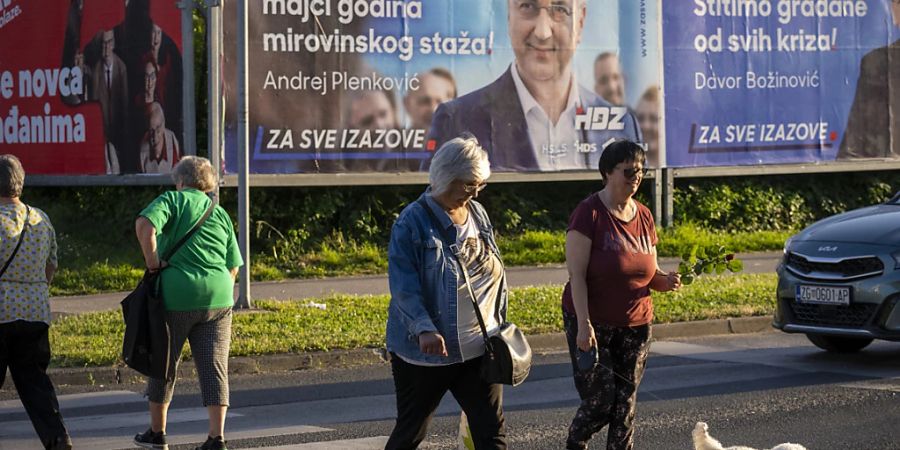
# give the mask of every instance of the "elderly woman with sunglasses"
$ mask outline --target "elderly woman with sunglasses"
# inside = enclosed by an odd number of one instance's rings
[[[604,149],[599,161],[599,169],[604,185],[602,189],[580,202],[570,216],[566,239],[566,263],[570,279],[564,290],[562,301],[563,320],[573,367],[575,385],[582,402],[569,428],[566,449],[586,449],[591,436],[609,424],[606,448],[610,450],[632,449],[637,389],[642,377],[649,350],[653,312],[650,289],[669,292],[682,286],[677,272],[664,273],[657,264],[656,245],[658,240],[652,215],[649,209],[633,198],[644,176],[645,151],[637,144],[625,140],[612,143]]]
[[[386,339],[391,358],[398,415],[395,427],[386,445],[386,449],[414,449],[423,440],[434,412],[446,392],[450,391],[466,414],[476,449],[506,449],[506,444],[501,385],[487,383],[480,378],[479,369],[484,350],[483,338],[455,251],[469,273],[474,295],[489,335],[495,333],[505,320],[507,307],[507,290],[505,273],[487,213],[475,200],[490,175],[488,156],[474,137],[464,136],[449,141],[440,147],[431,162],[429,173],[430,186],[421,197],[403,210],[393,226],[388,253],[391,298],[388,313]]]

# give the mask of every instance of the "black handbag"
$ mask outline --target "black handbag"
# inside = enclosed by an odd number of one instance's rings
[[[483,381],[493,384],[498,383],[516,386],[524,382],[530,372],[532,360],[532,350],[523,332],[512,323],[507,321],[501,324],[498,333],[494,336],[489,336],[479,307],[477,303],[468,272],[460,257],[460,250],[453,240],[440,225],[439,221],[423,197],[417,200],[428,214],[436,228],[441,233],[442,239],[456,260],[461,270],[484,340],[485,352],[480,369],[480,375]]]
[[[147,270],[135,289],[121,303],[125,325],[123,340],[122,358],[127,366],[144,375],[156,379],[173,380],[175,376],[174,370],[170,370],[170,331],[165,318],[166,311],[161,292],[160,278],[161,270],[151,272]],[[168,261],[175,253],[205,222],[211,214],[216,205],[215,199],[202,217],[160,260]]]

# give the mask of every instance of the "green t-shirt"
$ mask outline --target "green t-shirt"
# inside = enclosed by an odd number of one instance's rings
[[[161,282],[165,306],[168,311],[185,311],[215,309],[233,306],[233,281],[228,269],[241,266],[243,261],[239,251],[231,219],[223,208],[216,206],[208,219],[180,249],[167,261],[170,266],[162,271]],[[157,232],[158,253],[161,257],[197,223],[209,207],[211,200],[205,193],[195,189],[185,189],[181,191],[169,191],[156,198],[140,214],[152,223]]]

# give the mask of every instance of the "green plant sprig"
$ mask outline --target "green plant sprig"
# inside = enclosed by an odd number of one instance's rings
[[[692,284],[694,280],[702,274],[722,274],[727,270],[733,273],[739,272],[743,270],[743,262],[736,258],[734,253],[730,252],[722,245],[714,245],[705,247],[695,244],[688,253],[682,255],[682,260],[679,264],[678,271],[681,277],[682,284],[687,285]]]

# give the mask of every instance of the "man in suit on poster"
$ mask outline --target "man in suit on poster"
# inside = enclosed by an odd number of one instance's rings
[[[846,129],[836,159],[871,158],[900,158],[900,38],[891,44],[873,50],[864,56],[860,64],[860,71],[855,96],[848,118]],[[900,28],[900,0],[885,0],[890,2],[893,24]]]
[[[101,31],[102,45],[101,58],[92,69],[93,75],[92,92],[95,100],[99,101],[101,105],[105,138],[105,151],[107,162],[107,173],[119,173],[120,164],[130,167],[131,158],[125,154],[129,151],[125,148],[125,120],[128,110],[128,84],[126,66],[114,52],[115,42],[113,30]],[[136,151],[133,160],[137,159]]]
[[[436,150],[445,142],[467,132],[474,134],[490,156],[492,171],[529,171],[596,170],[599,157],[605,145],[616,139],[642,140],[636,119],[623,107],[614,106],[577,82],[572,66],[572,58],[580,41],[586,13],[586,0],[508,0],[508,28],[515,59],[507,71],[491,84],[450,102],[442,104],[435,113],[426,144],[428,150]]]

